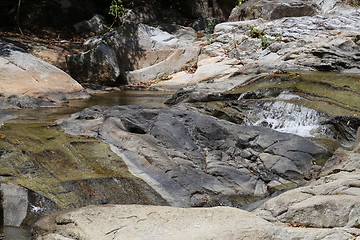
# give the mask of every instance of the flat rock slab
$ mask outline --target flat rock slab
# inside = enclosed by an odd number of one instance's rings
[[[46,217],[38,222],[35,227],[36,240],[72,240],[76,239],[89,240],[119,240],[121,239],[132,240],[154,239],[159,240],[181,240],[185,239],[194,240],[224,240],[247,239],[251,240],[260,239],[286,240],[289,239],[342,239],[340,240],[350,239],[357,234],[352,230],[334,229],[298,229],[278,226],[258,217],[253,214],[239,209],[227,207],[205,208],[182,208],[134,205],[106,205],[104,206],[90,206],[83,208]]]
[[[88,135],[98,138],[110,144],[115,152],[124,159],[131,172],[144,180],[165,198],[172,206],[210,206],[219,205],[240,206],[260,199],[279,189],[296,187],[304,182],[304,174],[310,169],[317,158],[323,158],[327,153],[325,149],[304,138],[295,135],[282,133],[266,128],[241,126],[206,115],[191,111],[178,108],[153,108],[134,106],[120,106],[109,108],[98,106],[94,106],[74,115],[68,120],[61,121],[61,126],[70,134]]]

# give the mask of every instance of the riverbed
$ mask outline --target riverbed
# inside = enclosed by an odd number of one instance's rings
[[[67,118],[72,114],[94,105],[110,106],[123,105],[135,105],[155,107],[165,107],[164,102],[172,96],[173,92],[154,91],[116,90],[105,93],[92,94],[91,98],[84,100],[73,100],[66,103],[64,107],[32,109],[21,109],[7,110],[16,117],[6,121],[0,129],[0,147],[3,160],[0,164],[2,181],[24,187],[29,190],[28,195],[28,216],[24,223],[30,226],[39,217],[57,210],[68,209],[94,204],[138,204],[167,205],[165,200],[143,181],[129,173],[126,165],[119,156],[114,153],[107,144],[86,136],[73,136],[65,133],[57,124],[57,120]],[[244,88],[237,89],[235,93],[256,92],[260,89],[275,89],[288,94],[277,95],[277,100],[298,104],[327,113],[335,110],[338,116],[349,116],[357,118],[360,110],[359,105],[360,79],[359,75],[349,74],[345,75],[328,73],[308,73],[305,79],[299,80],[296,75],[286,81],[276,78],[271,78],[267,81],[256,82]],[[210,114],[224,112],[228,108],[227,117],[239,104],[259,101],[259,99],[240,99],[228,103],[222,102],[214,102],[201,105],[202,110],[208,110]],[[25,228],[4,228],[5,239],[29,239],[29,230]],[[273,102],[272,96],[264,95],[261,100],[268,102]],[[296,117],[297,122],[305,123],[307,119]],[[298,95],[293,99],[288,99],[289,93]],[[302,125],[296,125],[296,131],[301,127],[307,127]],[[288,113],[293,116],[293,109]]]
[[[91,98],[84,100],[71,100],[64,107],[31,109],[13,109],[7,111],[13,114],[14,118],[3,123],[0,129],[0,149],[2,149],[1,178],[3,182],[19,185],[28,189],[27,197],[30,216],[23,220],[26,226],[20,228],[12,227],[4,227],[3,232],[5,239],[20,240],[30,239],[30,232],[29,228],[38,217],[56,210],[79,207],[91,204],[101,204],[108,203],[129,204],[133,203],[142,204],[165,205],[165,201],[143,182],[130,174],[121,159],[104,143],[81,136],[77,137],[66,134],[57,126],[56,121],[62,118],[68,118],[71,114],[93,105],[113,106],[118,105],[138,105],[156,107],[165,107],[164,103],[170,96],[172,92],[122,90],[96,94],[92,94]],[[15,211],[15,215],[22,215]],[[123,190],[114,190],[116,188]]]

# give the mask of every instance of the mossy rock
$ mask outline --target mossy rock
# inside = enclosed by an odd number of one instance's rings
[[[22,186],[33,191],[55,203],[59,209],[73,208],[93,204],[115,203],[120,204],[144,204],[167,205],[165,200],[142,180],[132,175],[128,170],[126,165],[119,156],[112,152],[109,146],[103,142],[84,136],[72,136],[64,133],[59,126],[53,124],[39,123],[26,124],[22,123],[5,123],[0,130],[1,137],[0,142],[0,175],[3,176],[3,181]]]
[[[257,99],[270,100],[286,90],[286,92],[300,96],[302,98],[289,100],[285,99],[283,100],[306,107],[334,116],[345,116],[360,117],[360,76],[356,74],[344,74],[329,72],[299,72],[301,73],[279,74],[270,74],[253,82],[248,83],[225,94],[241,94],[248,93],[251,97],[245,100]]]

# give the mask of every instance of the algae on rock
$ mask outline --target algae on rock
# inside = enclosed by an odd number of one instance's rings
[[[107,144],[89,137],[79,136],[73,136],[66,134],[56,124],[42,123],[33,123],[29,124],[19,123],[6,123],[1,127],[0,150],[0,171],[3,181],[24,187],[53,202],[58,209],[68,209],[93,204],[115,203],[120,204],[145,204],[168,205],[164,199],[144,182],[130,173],[121,158],[111,151]],[[41,211],[51,211],[55,209],[41,209]],[[33,206],[39,208],[43,206]]]

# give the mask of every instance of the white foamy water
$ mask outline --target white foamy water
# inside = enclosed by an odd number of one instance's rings
[[[324,133],[326,129],[325,126],[321,125],[322,118],[322,114],[312,109],[298,105],[283,101],[279,100],[280,101],[270,101],[263,104],[261,109],[258,109],[250,111],[250,118],[246,120],[246,125],[251,125],[268,127],[281,132],[291,133],[306,137],[313,137],[320,134]],[[285,100],[290,100],[296,98],[298,99],[302,97],[299,96],[285,93],[278,96],[277,98]]]

